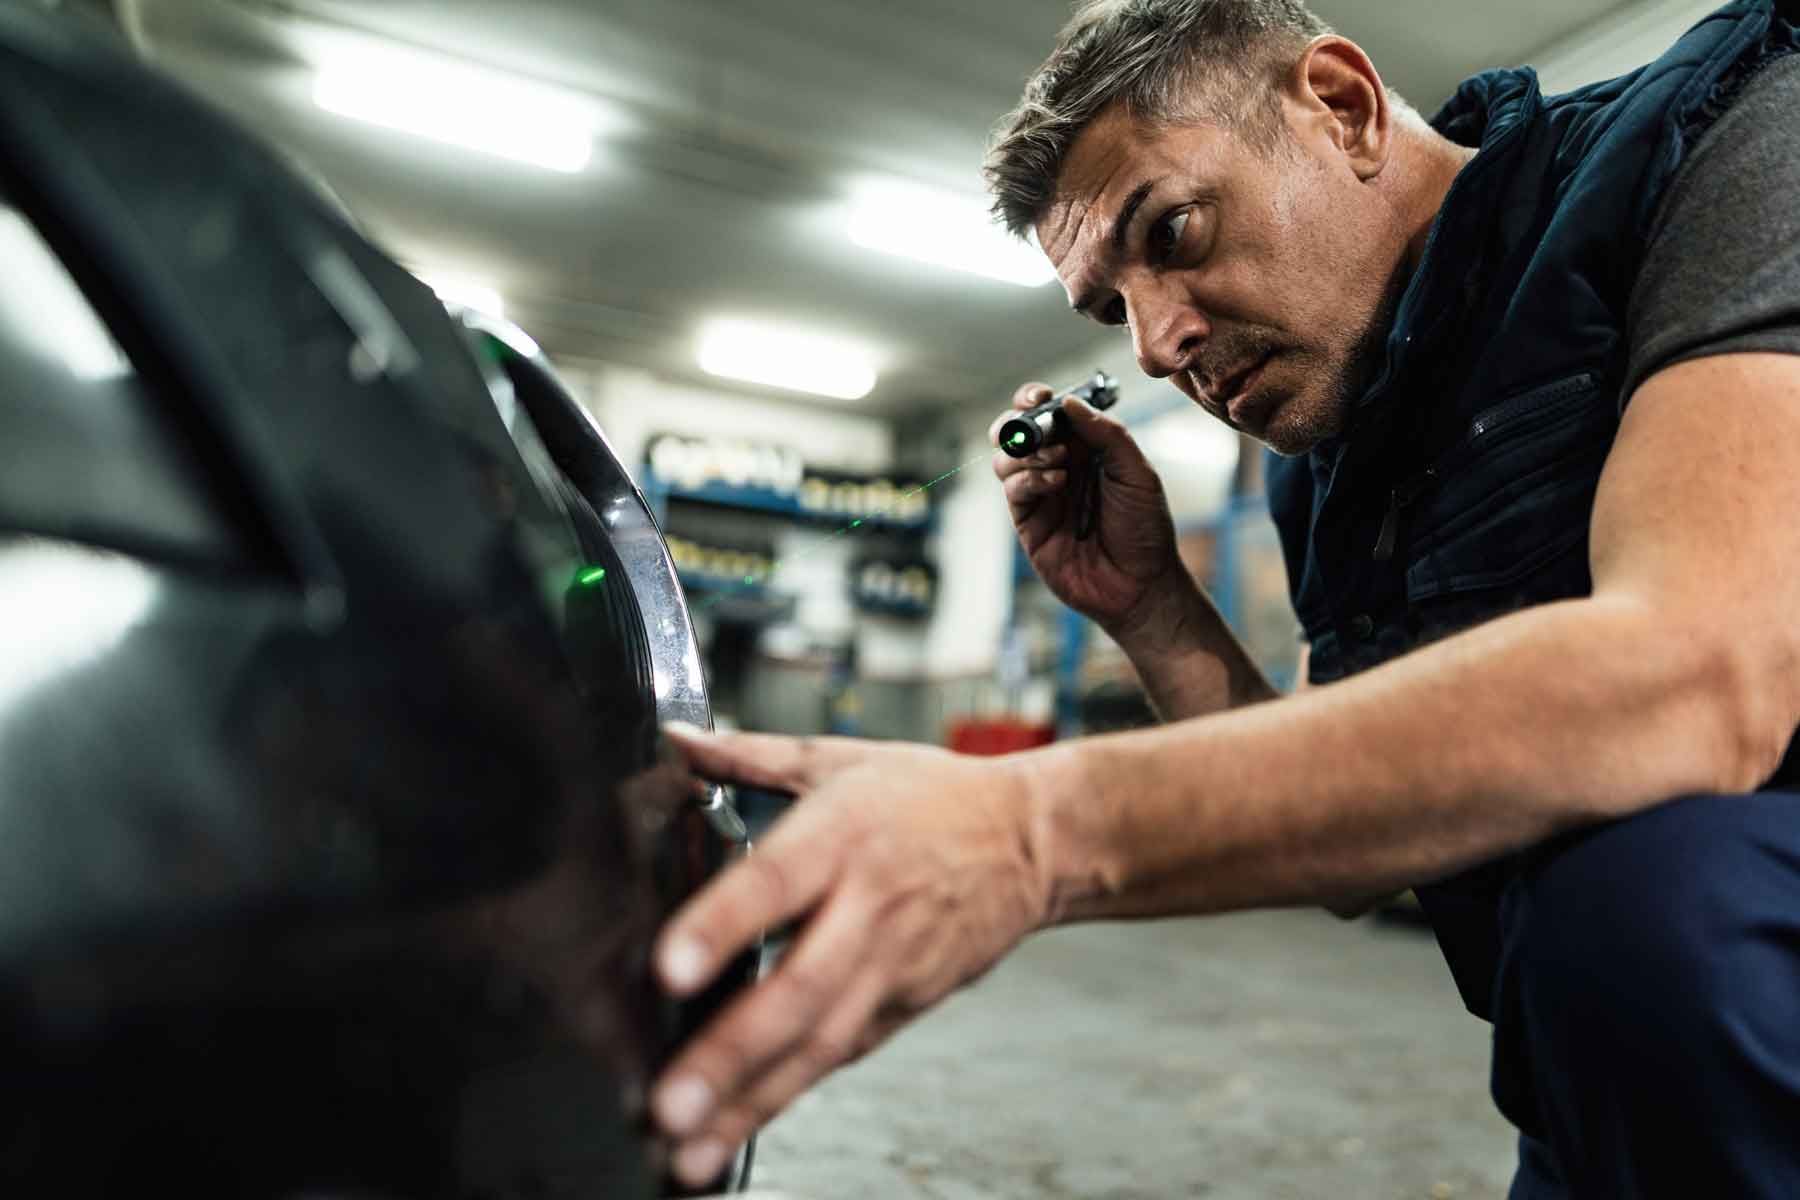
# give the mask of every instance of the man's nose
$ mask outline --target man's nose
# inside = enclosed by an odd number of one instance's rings
[[[1193,359],[1209,332],[1209,327],[1203,314],[1190,305],[1153,300],[1137,305],[1127,299],[1127,306],[1136,359],[1141,370],[1150,377],[1160,379],[1190,367]]]

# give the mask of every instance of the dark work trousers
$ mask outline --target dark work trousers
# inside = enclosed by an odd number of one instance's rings
[[[1545,848],[1509,885],[1501,902],[1502,953],[1494,995],[1494,1096],[1502,1111],[1524,1131],[1511,1200],[1638,1200],[1709,1197],[1757,1200],[1800,1197],[1800,791],[1769,791],[1748,795],[1692,797],[1575,835]]]

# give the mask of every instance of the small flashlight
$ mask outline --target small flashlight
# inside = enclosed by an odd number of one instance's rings
[[[1078,397],[1096,409],[1105,411],[1118,401],[1117,381],[1097,369],[1093,376],[1079,385],[1060,392],[1051,399],[1011,417],[1002,424],[998,434],[999,447],[1014,459],[1028,457],[1044,447],[1062,441],[1068,433],[1068,419],[1063,410],[1064,401],[1070,397]]]

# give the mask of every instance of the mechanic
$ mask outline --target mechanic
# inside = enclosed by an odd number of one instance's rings
[[[1417,887],[1467,1005],[1495,1025],[1491,1091],[1522,1136],[1513,1197],[1800,1196],[1800,789],[1790,744],[1800,719],[1800,229],[1800,6],[1740,0],[1707,17],[1653,64],[1622,78],[1547,99],[1528,68],[1476,75],[1427,123],[1387,89],[1365,53],[1292,0],[1103,0],[1083,6],[998,132],[986,166],[998,211],[1015,232],[1033,230],[1080,314],[1128,330],[1142,369],[1271,448],[1269,492],[1316,686],[1278,697],[1179,562],[1161,484],[1121,424],[1072,401],[1070,444],[996,464],[1022,543],[1047,584],[1127,650],[1165,724],[992,760],[909,746],[672,731],[697,773],[803,797],[754,854],[693,900],[661,933],[656,966],[670,990],[691,993],[763,929],[795,922],[799,934],[777,969],[679,1053],[651,1098],[684,1175],[699,1180],[797,1093],[988,968],[1029,932],[1058,923],[1318,903],[1353,912],[1366,898]],[[1102,471],[1096,535],[1075,537],[1071,475]]]

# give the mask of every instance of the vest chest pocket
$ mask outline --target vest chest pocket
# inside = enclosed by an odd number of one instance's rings
[[[1589,520],[1600,471],[1617,428],[1616,409],[1593,373],[1582,373],[1505,399],[1472,418],[1466,437],[1406,491],[1396,491],[1396,499],[1407,499],[1406,595],[1415,635],[1424,640],[1451,633],[1515,609],[1583,594],[1591,589],[1586,552]]]

